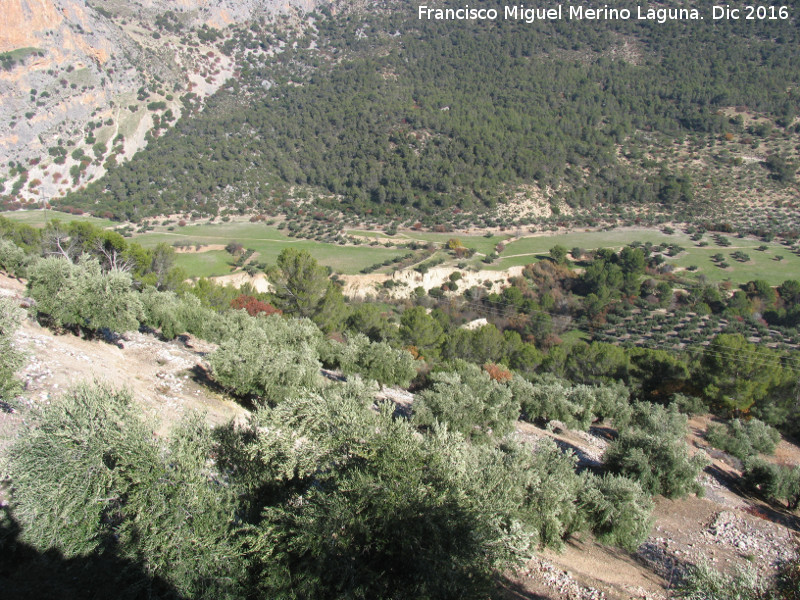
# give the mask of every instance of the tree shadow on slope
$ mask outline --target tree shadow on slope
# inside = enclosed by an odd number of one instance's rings
[[[529,590],[521,583],[502,575],[495,584],[495,590],[491,597],[497,600],[548,600],[548,598],[533,592]]]
[[[182,600],[182,596],[169,584],[160,578],[148,574],[142,564],[119,556],[117,548],[112,544],[101,553],[65,559],[56,548],[41,552],[19,540],[21,528],[7,507],[1,507],[0,512],[0,589],[3,600],[86,600],[115,598],[121,600]]]
[[[253,395],[241,396],[236,394],[230,389],[222,385],[213,378],[211,371],[199,364],[196,364],[188,370],[189,378],[196,384],[209,390],[218,395],[232,398],[241,406],[248,410],[253,411],[259,406],[259,399]]]

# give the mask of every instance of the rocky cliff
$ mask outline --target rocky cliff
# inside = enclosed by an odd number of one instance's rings
[[[175,122],[184,107],[179,98],[190,91],[195,103],[217,90],[234,70],[230,60],[220,52],[214,35],[202,35],[210,30],[225,35],[226,27],[256,19],[272,19],[275,15],[289,13],[299,20],[322,0],[107,0],[4,0],[0,18],[0,196],[6,205],[50,199],[103,174],[110,161],[121,162],[146,144],[148,137]]]

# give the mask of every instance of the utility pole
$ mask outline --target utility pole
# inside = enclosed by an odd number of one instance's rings
[[[47,209],[49,202],[49,196],[47,196],[43,194],[42,197],[42,205],[44,213],[45,228],[46,228],[48,223],[47,214]]]

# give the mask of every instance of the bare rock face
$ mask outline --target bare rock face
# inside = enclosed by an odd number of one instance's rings
[[[220,87],[235,69],[230,60],[220,52],[215,40],[200,39],[192,33],[202,27],[224,31],[228,26],[256,19],[270,19],[279,13],[292,13],[300,19],[324,0],[24,0],[3,0],[0,12],[0,157],[0,198],[6,205],[55,198],[103,174],[110,162],[123,162],[146,144],[155,122],[161,122],[162,129],[170,125],[182,113],[181,95],[191,92],[200,100]],[[166,17],[175,27],[159,28],[156,22]],[[147,109],[149,104],[164,102],[166,107],[156,111]]]
[[[260,17],[298,9],[305,12],[312,11],[320,2],[316,0],[145,0],[139,2],[144,9],[159,12],[170,10],[182,13],[191,17],[196,25],[205,25],[221,28],[233,23],[241,22]]]
[[[64,19],[63,15],[50,0],[5,0],[0,20],[0,52],[5,52],[21,48],[35,46],[39,43],[38,34],[58,27]]]

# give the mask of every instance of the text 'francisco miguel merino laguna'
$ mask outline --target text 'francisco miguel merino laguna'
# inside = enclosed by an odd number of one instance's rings
[[[418,6],[418,19],[423,20],[452,20],[457,21],[478,20],[517,20],[529,23],[539,20],[626,20],[635,19],[656,21],[660,23],[681,20],[700,20],[704,19],[696,8],[653,8],[637,6],[635,10],[624,8],[614,8],[607,5],[595,8],[582,5],[558,4],[548,8],[530,7],[523,5],[508,5],[498,8],[473,8],[466,4],[463,8],[434,8],[423,5]]]

